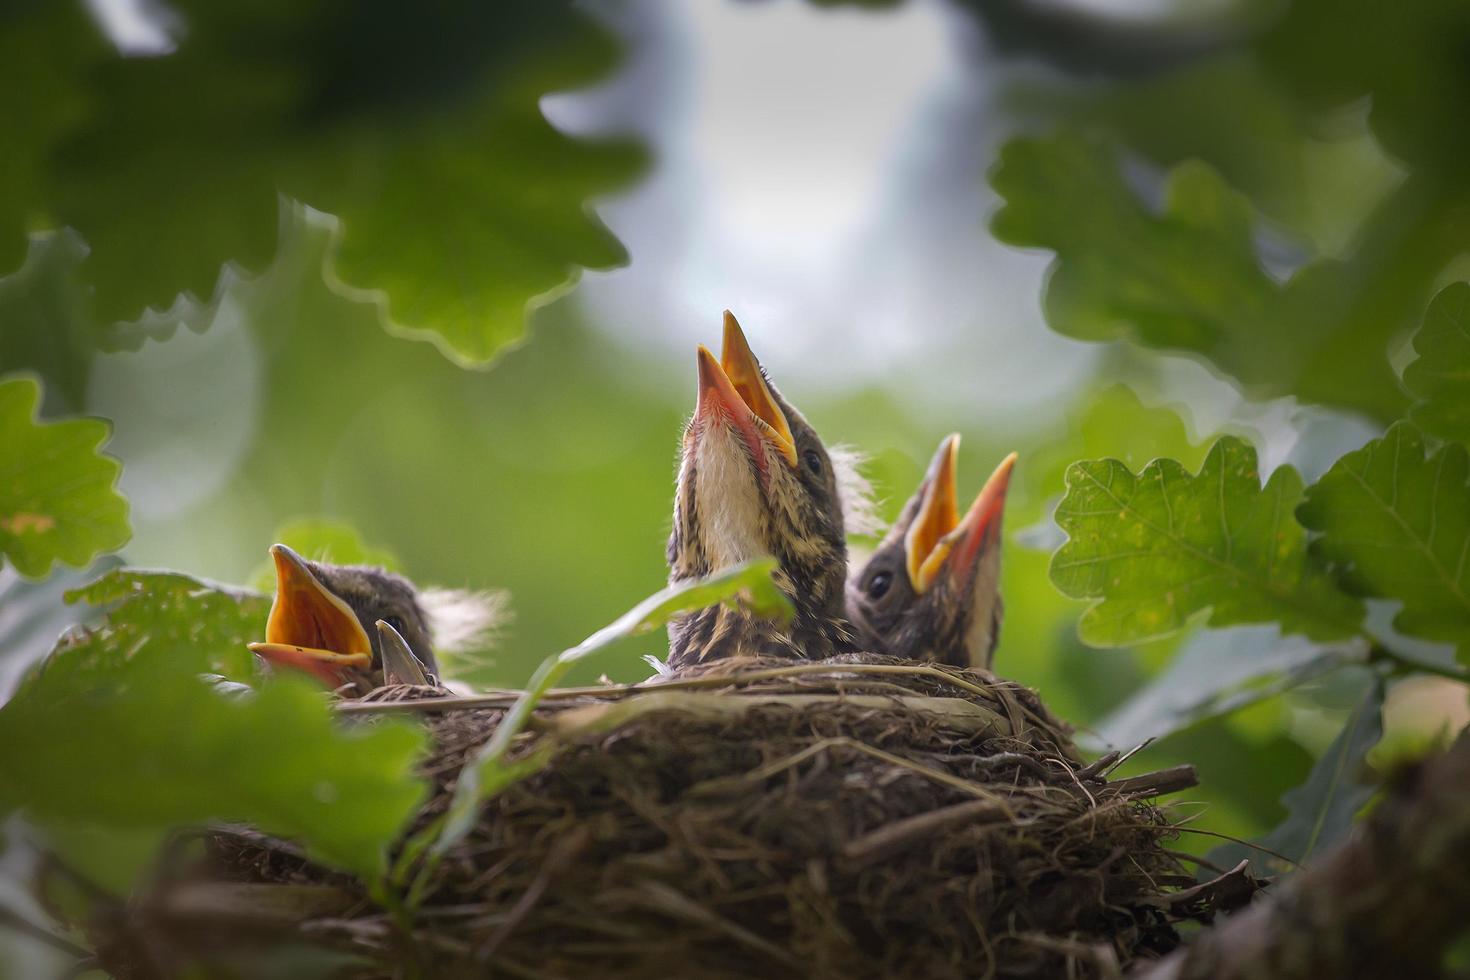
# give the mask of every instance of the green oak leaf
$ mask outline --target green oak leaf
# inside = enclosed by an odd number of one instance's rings
[[[1247,858],[1260,873],[1283,875],[1310,863],[1311,859],[1348,832],[1357,813],[1369,802],[1375,787],[1363,777],[1367,752],[1382,738],[1384,689],[1381,681],[1375,680],[1360,703],[1354,708],[1342,730],[1314,765],[1305,783],[1281,796],[1288,817],[1254,846],[1234,842],[1211,851],[1209,861],[1223,867],[1230,867]]]
[[[1460,282],[1446,287],[1432,301],[1420,330],[1414,335],[1413,346],[1419,357],[1404,370],[1404,383],[1422,400],[1411,409],[1411,419],[1429,434],[1470,445],[1470,283]]]
[[[1428,456],[1420,433],[1409,423],[1397,423],[1383,437],[1341,458],[1308,492],[1297,514],[1304,525],[1321,534],[1313,548],[1335,565],[1348,589],[1359,594],[1402,600],[1403,606],[1394,621],[1395,629],[1417,637],[1456,644],[1462,661],[1470,657],[1470,481],[1470,452],[1461,444],[1449,443]]]
[[[41,386],[33,379],[23,378],[0,382],[0,511],[0,553],[24,576],[35,578],[46,575],[57,560],[80,568],[99,554],[119,548],[129,539],[128,504],[114,488],[122,466],[97,450],[109,435],[109,424],[99,419],[73,419],[43,423],[36,418]]]
[[[216,295],[224,265],[262,270],[278,247],[278,196],[285,195],[338,218],[336,247],[327,260],[334,283],[353,295],[372,295],[392,329],[431,339],[461,364],[483,364],[523,333],[527,308],[568,287],[584,268],[605,268],[626,262],[626,252],[588,208],[588,199],[615,190],[643,167],[643,152],[629,144],[572,139],[554,129],[539,109],[543,95],[599,81],[616,62],[616,41],[569,0],[518,0],[493,4],[456,0],[405,16],[392,5],[271,1],[243,6],[183,0],[170,5],[182,19],[174,51],[147,57],[101,57],[84,74],[82,109],[51,145],[44,179],[27,204],[55,224],[75,227],[93,249],[88,268],[97,314],[104,321],[130,320],[172,306],[180,293],[206,301]],[[53,5],[40,5],[25,20],[51,19]],[[0,229],[17,222],[16,214],[0,213]]]
[[[1005,146],[991,182],[1005,202],[991,224],[998,239],[1014,245],[1049,248],[1057,253],[1043,299],[1048,325],[1063,335],[1091,341],[1132,340],[1144,346],[1201,356],[1256,395],[1274,397],[1291,394],[1310,401],[1362,411],[1387,421],[1400,415],[1405,400],[1387,361],[1387,347],[1424,284],[1419,277],[1393,277],[1393,288],[1366,288],[1361,270],[1346,263],[1322,261],[1306,266],[1283,285],[1265,273],[1255,247],[1255,214],[1250,204],[1205,163],[1185,161],[1167,175],[1162,208],[1155,212],[1139,199],[1123,176],[1111,145],[1067,133],[1048,139],[1018,138]]]
[[[1210,58],[1187,60],[1171,71],[1133,77],[1125,83],[1103,89],[1094,100],[1088,99],[1073,118],[1086,125],[1104,127],[1127,147],[1156,166],[1168,167],[1189,159],[1205,159],[1234,187],[1246,194],[1267,219],[1289,229],[1327,254],[1342,255],[1363,243],[1357,233],[1366,216],[1402,180],[1403,170],[1384,154],[1363,120],[1335,118],[1330,138],[1323,139],[1320,124],[1247,50],[1237,48]]]
[[[1135,476],[1121,461],[1108,459],[1073,463],[1066,475],[1067,493],[1056,511],[1056,521],[1070,538],[1051,560],[1051,579],[1067,596],[1099,600],[1083,613],[1078,626],[1081,639],[1094,646],[1119,646],[1169,634],[1181,629],[1192,615],[1208,610],[1211,626],[1279,621],[1283,633],[1300,633],[1319,641],[1352,636],[1365,613],[1359,601],[1341,592],[1307,552],[1306,533],[1292,515],[1302,493],[1302,477],[1291,467],[1280,467],[1261,488],[1255,449],[1239,438],[1223,437],[1212,446],[1198,475],[1192,475],[1173,459],[1154,460]]]
[[[35,824],[64,832],[80,826],[123,839],[221,820],[248,822],[267,832],[299,839],[316,859],[367,877],[384,871],[388,849],[416,809],[426,787],[413,770],[423,748],[423,732],[398,723],[349,728],[338,723],[318,690],[292,678],[278,679],[246,698],[223,696],[196,675],[207,658],[186,637],[150,636],[128,656],[77,657],[73,649],[61,649],[0,712],[0,807],[22,809]],[[207,629],[227,629],[227,624],[200,623]]]
[[[179,573],[124,568],[112,570],[86,586],[66,592],[67,603],[81,602],[106,608],[105,626],[70,637],[66,656],[77,663],[84,659],[106,665],[150,644],[166,644],[176,648],[188,647],[202,658],[200,668],[240,681],[254,677],[253,657],[245,645],[263,639],[271,599],[262,593],[227,587]]]

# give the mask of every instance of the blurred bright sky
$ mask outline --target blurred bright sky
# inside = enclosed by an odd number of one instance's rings
[[[883,11],[822,10],[800,0],[683,3],[673,0],[599,6],[631,44],[624,74],[600,91],[559,96],[546,102],[552,121],[572,131],[636,129],[653,145],[658,167],[642,188],[600,210],[634,257],[630,268],[587,276],[580,295],[606,329],[684,358],[696,342],[717,338],[720,310],[733,309],[781,384],[847,386],[884,381],[950,411],[1047,402],[1089,363],[1094,352],[1045,331],[1036,300],[1048,256],[1020,254],[991,240],[984,223],[996,200],[982,176],[997,144],[1010,131],[992,99],[997,71],[971,52],[979,45],[973,18],[930,0]]]

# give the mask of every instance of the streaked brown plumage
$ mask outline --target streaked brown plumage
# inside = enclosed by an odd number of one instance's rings
[[[990,670],[1003,616],[999,582],[1003,507],[1015,453],[1001,462],[962,519],[959,513],[955,469],[959,437],[952,434],[941,443],[921,484],[873,555],[848,585],[847,610],[862,644],[874,651],[912,659],[935,661]]]
[[[668,557],[671,584],[697,578],[760,556],[771,555],[779,561],[778,584],[794,603],[797,616],[786,630],[727,606],[715,606],[679,619],[670,626],[670,665],[674,668],[711,659],[747,655],[818,658],[851,648],[851,634],[843,610],[847,555],[841,499],[831,456],[809,423],[776,391],[748,346],[736,319],[727,311],[721,360],[699,347],[699,404],[684,433]]]

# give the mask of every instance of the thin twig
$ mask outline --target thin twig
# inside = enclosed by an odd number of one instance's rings
[[[812,744],[792,755],[751,772],[746,778],[755,781],[761,781],[779,773],[815,755],[833,748],[849,748],[973,796],[993,802],[1002,807],[1010,819],[1015,819],[1014,811],[1004,805],[1004,797],[981,785],[916,763],[847,736],[835,736]]]
[[[889,857],[905,848],[916,839],[936,840],[938,835],[954,827],[988,816],[1007,816],[1007,808],[990,799],[980,799],[952,805],[895,821],[848,842],[842,849],[842,856],[856,868],[861,868]]]
[[[982,697],[993,698],[995,688],[977,684],[929,665],[806,663],[777,668],[767,668],[740,673],[619,685],[552,689],[542,693],[540,700],[549,702],[582,698],[621,699],[648,692],[717,687],[736,687],[759,681],[817,674],[890,674],[933,677],[943,683]],[[335,705],[335,710],[343,714],[369,714],[509,708],[524,696],[525,691],[497,690],[478,695],[434,698],[389,702],[344,701]]]
[[[475,960],[482,964],[489,963],[504,942],[529,916],[539,903],[550,884],[591,842],[591,831],[587,825],[576,825],[568,835],[557,841],[550,851],[534,879],[498,926],[475,951]]]
[[[745,928],[719,915],[712,910],[696,903],[677,890],[662,883],[650,880],[641,882],[637,890],[645,899],[644,904],[671,917],[717,930],[749,948],[760,952],[793,970],[798,970],[802,965],[791,953]]]
[[[1125,795],[1141,794],[1151,796],[1164,796],[1200,785],[1197,771],[1193,765],[1185,764],[1154,772],[1124,778],[1106,783],[1107,787]]]
[[[1100,774],[1105,777],[1123,765],[1139,752],[1146,748],[1156,740],[1154,737],[1149,737],[1111,762],[1101,770]]]
[[[1076,771],[1077,778],[1084,780],[1092,778],[1118,761],[1121,753],[1115,750],[1107,752],[1091,763]]]
[[[1243,840],[1227,834],[1190,827],[1180,824],[1176,824],[1171,828],[1177,831],[1196,834],[1225,840],[1271,856],[1286,863],[1294,868],[1301,868],[1300,863],[1280,853],[1253,842]]]

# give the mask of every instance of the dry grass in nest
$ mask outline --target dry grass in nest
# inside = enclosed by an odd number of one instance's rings
[[[339,898],[290,926],[294,936],[367,956],[372,965],[356,975],[579,977],[1104,977],[1177,945],[1176,921],[1210,916],[1213,894],[1190,888],[1193,878],[1166,845],[1175,833],[1149,797],[1193,785],[1188,769],[1110,781],[1104,775],[1112,759],[1084,765],[1064,725],[1051,717],[1032,691],[985,675],[866,656],[813,664],[724,662],[651,686],[556,691],[547,698],[514,751],[522,757],[553,739],[562,746],[542,769],[493,798],[436,873],[407,929],[340,877],[316,870],[286,847],[247,833],[215,838],[233,883],[308,886]],[[420,825],[443,812],[460,768],[504,716],[506,695],[351,707],[348,713],[414,713],[431,729],[436,747],[425,767],[435,786]]]

